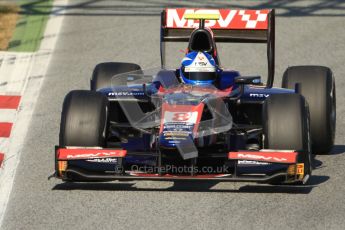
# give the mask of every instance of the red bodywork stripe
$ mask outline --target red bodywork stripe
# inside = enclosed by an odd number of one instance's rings
[[[187,91],[187,92],[190,91],[196,93],[196,92],[206,94],[212,94],[218,97],[225,97],[229,95],[232,91],[232,86],[228,88],[223,90],[219,90],[215,88],[210,88],[200,87],[194,86],[193,89],[189,87],[191,86],[189,85],[185,85],[185,87],[177,86],[179,87],[169,88],[167,89],[161,86],[160,87],[158,90],[158,95],[163,95],[167,94],[176,93]]]
[[[2,165],[2,163],[4,159],[4,154],[2,153],[0,153],[0,168]]]
[[[19,105],[21,97],[19,96],[6,96],[0,95],[0,109],[17,109]]]
[[[74,160],[87,159],[104,158],[125,157],[127,152],[126,150],[112,149],[96,149],[76,148],[71,148],[67,149],[65,148],[61,148],[57,150],[58,156],[58,160]]]
[[[0,137],[2,137],[6,138],[10,137],[12,127],[13,123],[5,122],[0,122]]]
[[[228,159],[237,160],[249,160],[266,162],[279,163],[296,163],[297,161],[297,155],[298,153],[294,151],[289,152],[275,151],[266,152],[258,151],[241,151],[239,152],[229,152],[228,157]]]
[[[165,112],[196,112],[198,113],[197,117],[196,122],[194,125],[194,129],[193,132],[195,136],[197,133],[197,132],[201,118],[204,106],[204,104],[203,103],[199,103],[201,104],[195,106],[191,105],[171,105],[167,103],[163,103],[162,108],[162,114],[161,119],[160,132],[158,133],[162,133],[164,125],[164,122]]]

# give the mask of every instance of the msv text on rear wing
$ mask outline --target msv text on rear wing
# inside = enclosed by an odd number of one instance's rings
[[[161,12],[161,34],[160,39],[161,61],[162,69],[165,65],[165,42],[188,42],[192,31],[199,26],[199,19],[204,19],[205,26],[211,29],[216,42],[250,43],[267,43],[268,72],[267,87],[272,87],[274,79],[274,60],[275,32],[275,13],[274,9],[252,10],[218,9],[204,9],[178,8],[176,9],[166,9]],[[207,17],[211,15],[220,15],[216,21],[213,17]],[[191,17],[185,16],[193,14],[199,17]]]

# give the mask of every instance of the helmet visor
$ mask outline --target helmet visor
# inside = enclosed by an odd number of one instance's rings
[[[215,80],[216,76],[216,73],[214,72],[189,72],[183,71],[184,77],[190,80],[197,81],[204,81]]]

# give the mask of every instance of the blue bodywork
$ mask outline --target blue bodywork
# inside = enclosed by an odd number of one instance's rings
[[[158,79],[164,78],[164,85],[166,88],[173,87],[178,77],[177,72],[179,71],[169,71],[170,75],[165,72],[162,77],[158,75],[154,76],[152,82],[147,82],[145,92],[142,84],[115,85],[110,87],[97,90],[106,96],[107,96],[110,102],[114,101],[130,99],[135,99],[139,101],[146,101],[149,95],[153,95],[159,93],[159,88],[163,86]],[[261,103],[268,97],[273,94],[288,94],[295,93],[294,90],[279,88],[268,88],[260,86],[245,85],[243,93],[239,99],[244,103]],[[129,138],[126,142],[121,143],[121,147],[129,152],[150,151],[152,135],[143,133],[141,136]],[[239,86],[235,84],[235,78],[241,75],[236,71],[224,71],[220,69],[218,71],[218,83],[217,88],[220,90],[226,90],[227,88],[232,87],[232,92],[236,92],[236,90]],[[154,166],[156,163],[156,157],[152,156],[127,156],[125,159],[125,163],[129,165],[141,165]],[[266,170],[273,171],[283,166],[280,165],[272,166],[272,164],[267,164],[265,165],[239,165],[238,171],[239,170],[246,172],[246,170],[261,172]],[[100,170],[109,169],[109,170],[113,167],[114,163],[100,163],[77,161],[71,164],[81,166],[85,168],[91,168],[96,171]],[[170,141],[161,136],[159,137],[160,145],[169,148],[176,148],[176,143]],[[192,139],[192,132],[194,125],[189,126],[191,127],[184,126],[185,131],[190,133],[189,138]],[[169,96],[175,99],[182,98],[184,97],[183,93],[175,93]],[[206,135],[204,138],[204,142],[208,142],[211,137]],[[197,102],[187,102],[196,105],[200,102],[196,101]],[[235,97],[238,95],[232,93],[231,97]]]
[[[153,95],[157,93],[162,85],[159,79],[164,79],[164,87],[167,88],[173,87],[178,81],[178,70],[164,71],[163,73],[159,70],[156,76],[152,76],[152,81],[145,84],[146,88],[145,92],[142,84],[137,84],[119,85],[107,88],[100,89],[99,91],[108,97],[110,101],[125,100],[130,98],[134,98],[139,101],[147,99],[149,95]],[[240,98],[241,102],[246,103],[258,103],[263,102],[268,97],[273,94],[295,93],[294,90],[279,88],[268,88],[260,86],[245,85],[243,93]],[[220,90],[224,90],[232,86],[232,98],[238,96],[234,93],[238,87],[235,83],[235,78],[241,75],[236,71],[225,71],[221,69],[217,69],[218,74],[217,87]],[[122,143],[122,147],[130,151],[136,151],[150,148],[150,134],[144,134],[140,137],[129,138],[127,143]],[[165,140],[164,138],[160,138],[162,145],[166,147],[177,147],[174,142]],[[171,96],[176,100],[185,97],[185,94],[177,93]],[[194,124],[189,127],[185,126],[184,128],[190,131],[194,128]],[[200,102],[196,102],[195,106]]]
[[[143,90],[143,86],[138,84],[134,85],[130,85],[126,86],[121,85],[100,89],[99,91],[110,99],[118,100],[121,98],[125,99],[134,97],[139,100],[147,98],[147,96]],[[270,88],[259,86],[246,86],[243,94],[240,98],[248,102],[251,101],[255,102],[258,101],[264,101],[268,97],[273,94],[295,93],[295,91],[290,89],[280,88]],[[238,71],[224,71],[219,68],[218,73],[217,89],[224,90],[232,86],[234,91],[239,86],[235,84],[235,78],[241,75]],[[164,78],[165,87],[170,87],[176,84],[176,79],[168,79],[171,78],[178,78],[177,75],[168,74],[162,76],[156,75],[152,82],[148,82],[146,85],[148,94],[155,94],[158,90],[161,85],[160,81],[155,81],[155,79]],[[176,71],[170,71],[173,72],[178,72]]]

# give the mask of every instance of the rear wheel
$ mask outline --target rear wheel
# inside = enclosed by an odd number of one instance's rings
[[[268,98],[266,100],[263,107],[263,123],[264,143],[264,147],[268,149],[285,150],[295,150],[299,151],[303,154],[301,159],[305,165],[305,173],[310,175],[312,171],[311,158],[311,147],[309,125],[309,114],[308,107],[303,96],[296,94],[280,94],[278,95],[272,95]]]
[[[106,143],[107,129],[108,105],[108,101],[106,97],[100,93],[86,90],[75,90],[67,94],[64,101],[61,116],[60,131],[59,142],[60,146],[86,146],[84,147],[96,146],[105,147]]]
[[[101,63],[97,65],[96,66],[93,72],[93,74],[91,80],[91,90],[96,91],[102,88],[109,87],[111,87],[111,79],[116,75],[124,73],[136,71],[141,72],[141,68],[139,65],[132,63],[109,62],[108,62],[106,63]]]
[[[326,154],[330,152],[334,144],[336,120],[336,105],[335,82],[331,71],[328,67],[318,66],[294,66],[288,68],[285,72],[283,78],[282,87],[291,89],[295,88],[296,83],[300,83],[301,93],[305,98],[308,103],[310,112],[310,128],[312,143],[312,152],[319,154]]]

